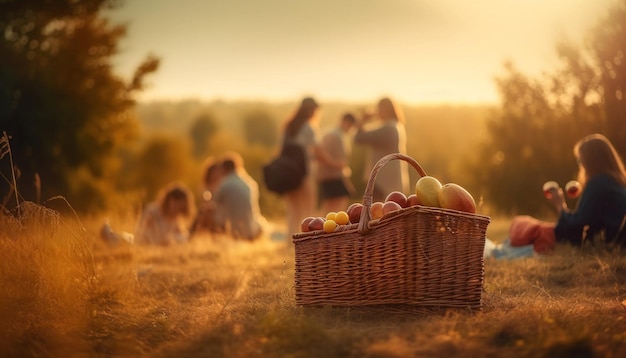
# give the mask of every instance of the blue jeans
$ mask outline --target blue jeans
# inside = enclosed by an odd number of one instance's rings
[[[536,255],[532,244],[530,245],[519,246],[515,247],[510,245],[510,241],[508,237],[502,244],[496,244],[491,241],[492,240],[486,239],[484,258],[491,257],[499,260],[506,259],[510,259],[531,257],[535,257]]]

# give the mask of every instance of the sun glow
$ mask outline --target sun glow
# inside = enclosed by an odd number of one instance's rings
[[[386,94],[407,102],[494,103],[498,100],[493,78],[501,72],[504,61],[511,60],[524,73],[538,75],[556,64],[555,45],[561,39],[581,42],[589,28],[604,15],[611,0],[590,1],[578,0],[507,2],[488,0],[469,2],[450,0],[431,0],[387,2],[363,1],[357,10],[352,4],[327,0],[294,2],[283,0],[243,4],[239,1],[211,3],[188,1],[150,1],[151,11],[145,11],[146,2],[130,2],[110,15],[114,21],[129,23],[129,33],[116,60],[120,73],[127,77],[149,52],[162,58],[162,66],[151,79],[148,89],[140,96],[140,100],[193,98],[202,99],[258,99],[281,100],[312,94],[322,99],[367,100]]]

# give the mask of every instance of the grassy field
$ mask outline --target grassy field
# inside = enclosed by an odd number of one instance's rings
[[[482,312],[453,311],[427,315],[389,314],[329,307],[307,310],[294,304],[294,254],[283,243],[266,238],[252,244],[231,241],[226,237],[202,237],[187,244],[165,248],[122,245],[111,248],[98,240],[96,223],[91,227],[71,218],[64,218],[42,209],[34,209],[20,221],[0,215],[0,280],[3,289],[0,293],[0,356],[41,357],[139,357],[458,357],[626,357],[626,256],[622,253],[608,253],[601,249],[582,251],[560,246],[552,256],[512,261],[486,261]],[[491,223],[487,235],[494,238],[506,235],[507,219],[497,219]]]

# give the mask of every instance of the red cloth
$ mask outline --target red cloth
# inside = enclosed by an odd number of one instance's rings
[[[532,244],[535,252],[540,253],[546,253],[550,251],[554,248],[555,242],[554,223],[545,222],[526,215],[519,216],[515,216],[512,221],[510,226],[509,233],[510,242],[511,246],[522,246]]]

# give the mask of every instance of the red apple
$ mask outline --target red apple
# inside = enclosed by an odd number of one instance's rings
[[[572,180],[567,183],[565,187],[566,191],[568,197],[572,199],[576,198],[580,195],[581,189],[581,185],[576,180]]]
[[[301,225],[301,230],[302,232],[306,232],[310,231],[309,226],[310,222],[315,218],[313,217],[306,217],[302,220]]]
[[[450,209],[472,213],[476,213],[476,207],[475,200],[469,192],[458,184],[448,183],[443,185],[439,193],[439,201],[442,208]]]
[[[394,201],[386,201],[383,205],[382,209],[383,213],[383,216],[385,216],[390,213],[396,211],[403,209],[401,205]]]
[[[542,189],[545,197],[549,199],[551,198],[553,194],[557,192],[559,188],[559,184],[555,181],[548,181],[546,182],[545,182]]]
[[[397,203],[403,208],[407,207],[407,198],[405,194],[399,191],[392,191],[392,192],[388,194],[384,202],[393,201]]]
[[[309,231],[312,231],[323,230],[324,222],[325,222],[325,218],[319,217],[315,217],[314,219],[310,221],[309,226]]]
[[[420,205],[419,201],[416,194],[412,194],[407,197],[407,206],[409,207],[413,206]]]
[[[348,214],[350,223],[358,223],[360,220],[361,215],[363,207],[363,204],[357,202],[352,204],[348,207],[346,211]]]
[[[375,202],[371,205],[370,209],[370,213],[371,219],[378,219],[382,218],[383,214],[383,202]]]

